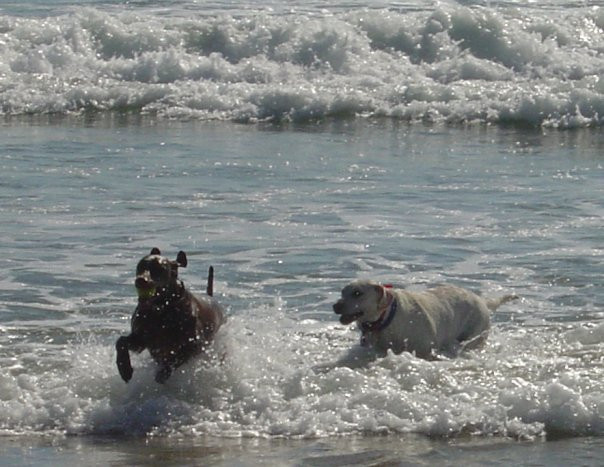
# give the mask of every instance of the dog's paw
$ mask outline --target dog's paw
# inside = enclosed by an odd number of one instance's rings
[[[118,362],[118,370],[120,375],[123,380],[127,383],[130,381],[133,375],[133,369],[131,365],[120,365]]]

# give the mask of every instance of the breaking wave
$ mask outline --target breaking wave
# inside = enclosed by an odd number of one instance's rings
[[[511,124],[560,128],[602,126],[604,115],[604,10],[596,8],[520,9],[509,7],[467,7],[456,4],[440,4],[430,10],[359,9],[327,13],[246,10],[209,15],[205,11],[188,9],[165,16],[162,11],[76,8],[54,17],[0,16],[0,114],[6,117],[21,115],[133,112],[168,118],[248,122],[269,121],[301,121],[369,117],[454,124]]]

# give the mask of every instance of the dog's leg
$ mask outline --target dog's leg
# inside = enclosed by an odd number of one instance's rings
[[[171,354],[169,358],[165,358],[159,363],[159,367],[155,376],[155,381],[161,384],[165,383],[170,377],[173,371],[188,361],[189,361],[192,356],[202,353],[204,348],[200,346],[198,342],[190,342],[189,344],[182,346],[178,350]]]
[[[133,373],[133,369],[131,363],[129,352],[129,341],[128,337],[123,336],[118,339],[116,343],[117,357],[116,361],[119,373],[122,379],[127,383],[132,377]]]
[[[172,371],[172,369],[171,365],[167,364],[165,364],[160,367],[156,373],[155,377],[155,381],[160,384],[164,384],[168,379],[171,375]]]
[[[144,348],[139,344],[137,343],[135,338],[131,335],[127,336],[123,336],[118,339],[116,343],[117,356],[116,361],[119,373],[122,379],[127,382],[132,378],[133,370],[130,359],[129,350],[140,352]]]
[[[170,355],[169,358],[162,358],[162,360],[157,362],[159,366],[155,376],[155,381],[160,384],[164,384],[170,377],[174,369],[178,367],[184,363],[187,359],[185,355],[184,356],[182,347],[180,350]]]
[[[473,350],[477,350],[482,348],[485,346],[489,332],[489,330],[486,330],[481,333],[469,339],[460,342],[461,351]]]

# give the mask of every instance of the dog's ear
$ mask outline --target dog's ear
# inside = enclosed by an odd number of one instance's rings
[[[161,253],[159,249],[160,248],[155,247],[151,249],[150,255],[161,255]]]
[[[187,257],[184,251],[179,251],[177,255],[176,262],[180,267],[186,267],[188,263],[187,258]]]
[[[383,286],[375,283],[374,288],[378,296],[378,303],[381,301],[384,295],[385,291]]]

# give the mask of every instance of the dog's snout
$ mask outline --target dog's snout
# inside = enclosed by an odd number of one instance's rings
[[[342,302],[338,301],[333,306],[333,311],[337,314],[341,314],[343,310],[343,306]]]
[[[150,278],[146,275],[140,275],[142,276],[137,276],[135,280],[135,287],[139,289],[150,288],[153,284]]]

